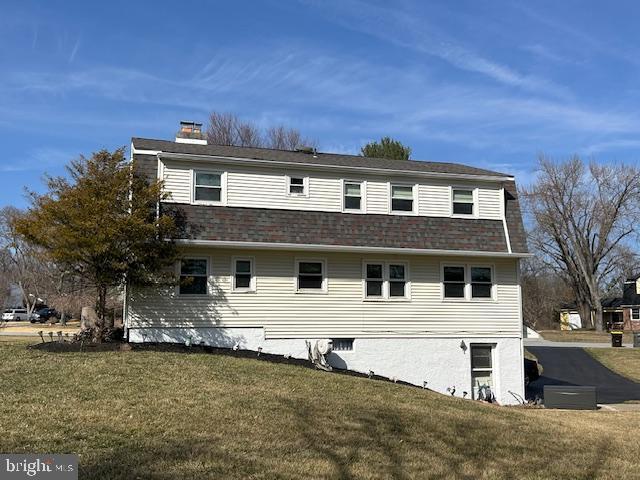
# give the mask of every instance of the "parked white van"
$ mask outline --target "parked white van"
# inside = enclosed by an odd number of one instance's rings
[[[3,321],[16,321],[27,320],[28,315],[27,314],[27,310],[23,308],[15,308],[13,309],[7,309],[3,311],[2,318]]]

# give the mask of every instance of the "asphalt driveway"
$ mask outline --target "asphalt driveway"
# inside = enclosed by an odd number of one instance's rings
[[[569,347],[558,348],[554,347],[542,347],[526,346],[527,350],[537,357],[544,370],[542,376],[537,380],[531,383],[527,389],[527,396],[534,399],[537,394],[542,398],[544,385],[596,386],[597,396],[597,402],[603,404],[613,404],[633,400],[640,400],[640,385],[610,370],[597,361],[581,348]]]

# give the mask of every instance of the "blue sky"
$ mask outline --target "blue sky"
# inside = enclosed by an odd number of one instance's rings
[[[638,2],[543,1],[532,2],[498,1],[363,2],[357,1],[220,1],[168,2],[118,2],[34,1],[0,2],[0,142],[0,205],[25,205],[23,187],[39,188],[43,173],[60,174],[67,160],[96,150],[128,145],[132,136],[172,139],[180,119],[205,120],[211,110],[230,111],[264,125],[285,123],[318,140],[321,151],[357,153],[362,144],[388,134],[412,147],[414,159],[460,162],[515,174],[520,182],[530,181],[540,151],[561,158],[575,153],[603,161],[637,162],[640,143],[640,36],[637,32]]]

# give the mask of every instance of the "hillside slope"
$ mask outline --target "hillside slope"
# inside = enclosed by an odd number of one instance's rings
[[[0,390],[3,404],[0,414],[0,452],[79,452],[81,478],[478,478],[637,478],[640,470],[640,414],[630,413],[546,411],[499,407],[443,396],[429,391],[360,378],[326,373],[300,367],[217,355],[144,351],[88,353],[50,353],[26,349],[24,342],[0,343]]]

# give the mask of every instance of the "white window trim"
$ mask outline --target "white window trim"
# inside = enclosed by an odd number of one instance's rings
[[[405,261],[385,261],[372,259],[363,261],[362,270],[362,300],[365,302],[411,302],[411,286],[409,262]],[[366,292],[367,274],[367,265],[382,265],[382,297],[368,297]],[[389,265],[403,265],[405,269],[405,296],[401,297],[390,296],[390,276]]]
[[[635,321],[640,320],[640,308],[636,307],[637,308],[631,308],[631,313],[630,317],[632,321]],[[638,312],[639,313],[639,317],[638,318],[634,318],[634,311]]]
[[[478,187],[467,186],[459,185],[450,185],[449,190],[449,210],[451,218],[479,218],[478,191]],[[473,214],[455,214],[453,211],[453,191],[457,189],[458,190],[471,190],[473,197]]]
[[[343,179],[341,183],[341,211],[344,213],[363,214],[367,214],[366,203],[366,181],[364,180]],[[360,210],[348,209],[345,208],[345,198],[346,190],[345,186],[349,183],[355,183],[360,184],[360,190],[361,206]]]
[[[478,343],[474,342],[469,344],[469,369],[471,381],[471,390],[470,390],[472,399],[475,399],[474,385],[473,381],[474,375],[473,376],[474,371],[481,372],[485,372],[490,371],[493,385],[491,388],[493,395],[498,396],[499,388],[499,381],[497,373],[499,371],[497,363],[498,361],[497,348],[497,344],[493,343]],[[474,347],[487,347],[491,348],[491,368],[479,368],[474,370],[472,360],[471,349]]]
[[[299,198],[304,197],[309,198],[309,177],[306,175],[285,175],[285,190],[286,196],[290,197]],[[303,194],[292,193],[290,192],[291,178],[303,178]]]
[[[414,216],[418,214],[418,191],[417,184],[413,183],[401,182],[387,182],[388,200],[388,204],[387,213],[391,215],[414,215]],[[395,186],[412,187],[412,211],[396,211],[392,209],[392,187]]]
[[[212,170],[196,168],[190,170],[190,203],[193,205],[226,205],[227,193],[226,195],[227,177],[227,172],[218,170]],[[196,177],[196,172],[210,174],[216,174],[221,176],[221,199],[219,202],[198,200],[195,199]]]
[[[449,303],[494,303],[498,301],[497,294],[496,270],[494,264],[475,262],[470,263],[448,262],[440,262],[440,277],[441,301]],[[444,274],[444,267],[464,267],[465,277],[464,297],[459,298],[451,297],[445,297]],[[471,273],[471,267],[482,267],[491,268],[491,297],[487,298],[472,298]]]
[[[295,258],[294,263],[294,276],[293,280],[294,286],[294,292],[298,294],[328,294],[328,284],[327,263],[326,258],[305,258],[301,257],[299,258]],[[298,284],[299,272],[299,264],[302,262],[307,262],[322,263],[322,289],[301,289]]]
[[[257,283],[255,271],[255,258],[251,256],[233,256],[231,260],[231,273],[230,277],[231,287],[231,291],[234,293],[257,293]],[[235,286],[236,264],[237,260],[244,261],[250,261],[250,273],[251,277],[250,284],[249,288],[238,288]]]
[[[175,270],[178,278],[178,282],[175,288],[175,293],[177,297],[184,298],[201,298],[205,297],[210,296],[211,292],[210,284],[211,271],[211,267],[212,261],[210,256],[188,255],[179,258],[176,264]],[[205,294],[181,294],[180,290],[181,264],[183,260],[205,260],[207,265],[206,277],[207,279],[206,286],[207,290]]]

